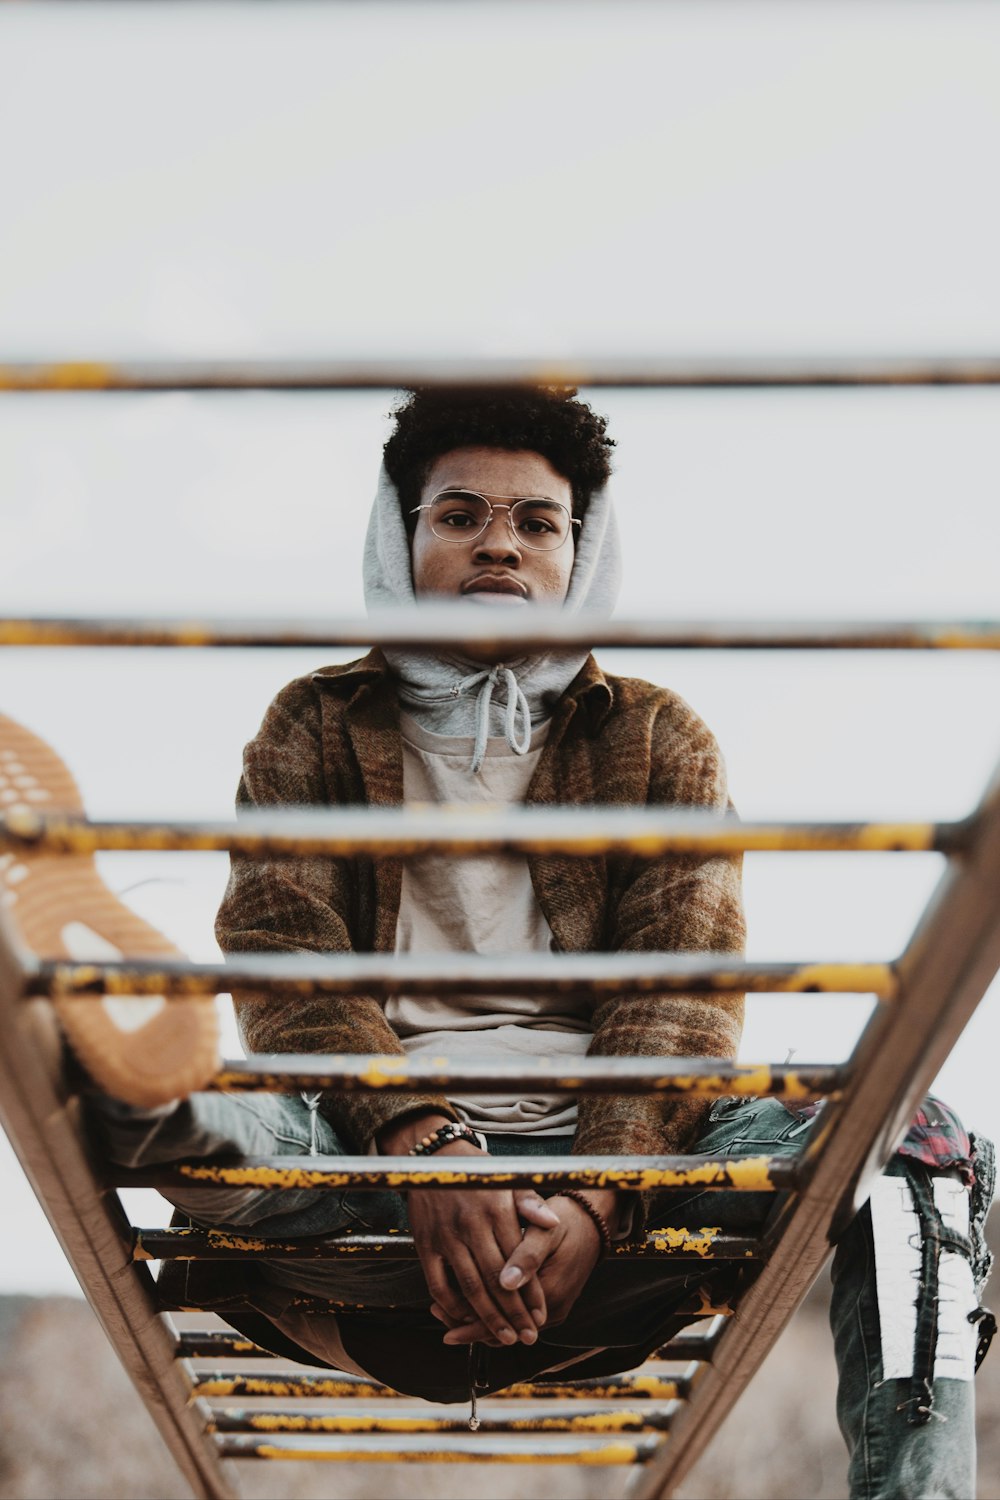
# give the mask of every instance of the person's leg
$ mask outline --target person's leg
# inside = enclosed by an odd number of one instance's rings
[[[158,1110],[139,1110],[93,1092],[87,1096],[88,1113],[101,1153],[118,1166],[134,1168],[223,1157],[233,1162],[278,1156],[343,1155],[347,1150],[329,1122],[308,1107],[300,1095],[199,1093]],[[371,1198],[386,1229],[406,1226],[403,1200],[395,1193],[354,1194],[323,1190],[262,1188],[258,1186],[181,1186],[163,1190],[169,1201],[200,1225],[254,1228],[267,1234],[296,1236],[337,1233],[356,1224],[359,1216],[351,1209],[355,1199]]]
[[[849,1483],[852,1500],[970,1500],[975,1491],[974,1372],[977,1326],[968,1319],[978,1311],[978,1298],[990,1265],[982,1230],[992,1195],[992,1147],[980,1141],[977,1160],[981,1181],[972,1196],[971,1223],[969,1193],[954,1173],[932,1173],[915,1161],[907,1169],[898,1155],[877,1182],[872,1202],[859,1213],[841,1240],[834,1263],[834,1289],[831,1313],[839,1375],[838,1413],[850,1454]],[[736,1157],[747,1154],[781,1155],[801,1151],[814,1120],[799,1121],[776,1100],[723,1099],[713,1106],[707,1128],[691,1152]],[[757,1227],[774,1201],[758,1194],[706,1193],[680,1202],[665,1195],[655,1204],[650,1221],[696,1228],[715,1225],[730,1231]],[[907,1193],[907,1170],[927,1180],[930,1198],[923,1194],[925,1208],[945,1208],[945,1223],[932,1230],[931,1238],[958,1246],[955,1229],[968,1240],[967,1254],[940,1254],[939,1292],[922,1320],[917,1346],[916,1286],[927,1277],[920,1223]],[[915,1365],[918,1348],[925,1365],[929,1359],[929,1403],[918,1384],[922,1373]],[[893,1363],[883,1363],[883,1350],[891,1348]]]
[[[976,1493],[976,1455],[974,1386],[980,1287],[975,1282],[971,1241],[981,1231],[991,1193],[980,1193],[970,1216],[969,1192],[955,1173],[939,1173],[896,1156],[874,1186],[871,1199],[856,1216],[839,1243],[834,1261],[831,1318],[839,1374],[838,1417],[850,1454],[849,1481],[852,1500],[970,1500]]]

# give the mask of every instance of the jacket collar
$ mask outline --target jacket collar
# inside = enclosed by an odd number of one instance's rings
[[[312,674],[312,681],[326,689],[338,691],[352,702],[356,701],[363,689],[387,682],[392,675],[381,649],[376,647],[355,662],[321,668]],[[610,683],[591,653],[562,697],[584,706],[594,733],[600,729],[613,705],[614,693]]]

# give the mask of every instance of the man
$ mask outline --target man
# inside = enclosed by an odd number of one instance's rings
[[[269,1322],[251,1329],[262,1342],[435,1399],[453,1400],[555,1369],[591,1376],[633,1367],[688,1320],[699,1288],[736,1291],[733,1268],[715,1261],[696,1275],[663,1265],[602,1260],[612,1239],[638,1232],[644,1223],[758,1225],[771,1205],[755,1194],[692,1195],[687,1201],[592,1190],[550,1196],[502,1191],[348,1194],[185,1188],[172,1201],[198,1222],[256,1227],[285,1236],[410,1227],[420,1265],[272,1262],[243,1293]],[[551,652],[501,664],[448,652],[374,651],[360,661],[314,673],[282,690],[245,753],[239,807],[446,801],[728,807],[724,765],[711,733],[675,694],[641,681],[606,676],[586,653]],[[365,547],[366,592],[371,608],[439,597],[608,612],[618,589],[618,550],[608,487],[610,442],[603,421],[567,390],[513,393],[417,392],[397,413]],[[216,931],[226,952],[740,951],[744,934],[737,858],[585,859],[431,856],[408,861],[235,861]],[[97,1100],[110,1151],[125,1164],[217,1153],[552,1154],[797,1153],[811,1121],[771,1100],[442,1096],[331,1092],[307,1098],[203,1095],[153,1113]],[[235,995],[239,1023],[251,1051],[517,1056],[735,1056],[743,1004],[736,995],[617,996],[590,1003],[560,996],[474,998],[266,997]],[[852,1493],[865,1496],[970,1494],[972,1326],[952,1331],[957,1378],[934,1379],[933,1396],[913,1392],[920,1371],[884,1372],[873,1246],[887,1216],[860,1214],[838,1252],[834,1306],[844,1427],[852,1453]],[[917,1175],[933,1189],[920,1211],[935,1226],[934,1178],[954,1186],[949,1212],[970,1228],[967,1182],[978,1167],[981,1201],[988,1197],[989,1143],[974,1145],[944,1108],[885,1179]],[[907,1422],[931,1398],[948,1424]],[[329,1314],[294,1306],[296,1291],[327,1299]],[[974,1312],[970,1270],[962,1292]]]

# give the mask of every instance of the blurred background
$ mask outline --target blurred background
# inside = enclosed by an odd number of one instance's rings
[[[1000,7],[983,0],[869,0],[863,8],[815,0],[533,0],[330,0],[326,3],[38,3],[0,10],[0,358],[682,357],[995,355],[1000,347],[1000,215],[994,183],[1000,148]],[[621,612],[681,618],[988,618],[1000,613],[996,390],[918,389],[775,392],[585,392],[618,440],[615,487],[627,569]],[[394,392],[0,397],[0,609],[5,614],[359,614],[361,546]],[[603,665],[678,689],[715,729],[728,761],[734,798],[745,817],[954,818],[974,806],[1000,754],[1000,662],[988,655],[600,653]],[[342,652],[5,651],[0,658],[0,708],[50,739],[72,766],[93,816],[227,816],[244,746],[280,685]],[[937,857],[752,855],[746,863],[751,958],[879,959],[899,952],[941,872]],[[58,1325],[90,1361],[106,1360],[81,1302],[72,1278],[12,1156],[3,1150],[0,1327],[7,1376]],[[800,1469],[765,1468],[761,1412],[723,1434],[692,1497],[845,1493],[818,1289],[788,1370],[818,1370],[797,1452],[813,1455],[808,1487]],[[107,882],[198,959],[213,957],[212,919],[226,877],[224,856],[102,856]],[[846,1057],[871,1005],[869,997],[756,997],[749,1004],[744,1058],[818,1062]],[[68,1489],[24,1438],[0,1451],[0,1496],[168,1494],[140,1435],[143,1471],[107,1469],[106,1423],[87,1410],[93,1453]],[[975,1129],[1000,1135],[994,1073],[1000,992],[995,985],[937,1083]],[[272,1493],[324,1493],[291,1464],[267,1468]],[[570,1470],[545,1477],[546,1493],[606,1493]],[[437,1477],[409,1472],[407,1493],[445,1493]],[[795,1428],[799,1379],[788,1381],[781,1422]],[[6,1374],[0,1392],[6,1432],[18,1425]],[[150,1194],[140,1217],[165,1223],[164,1206]],[[482,1495],[515,1493],[494,1471]],[[984,1468],[981,1494],[1000,1494]]]

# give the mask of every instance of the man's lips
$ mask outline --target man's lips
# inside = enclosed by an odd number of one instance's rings
[[[527,597],[527,590],[521,582],[513,577],[502,575],[482,574],[475,577],[462,586],[461,594],[484,593],[499,595],[513,595],[522,599]]]

